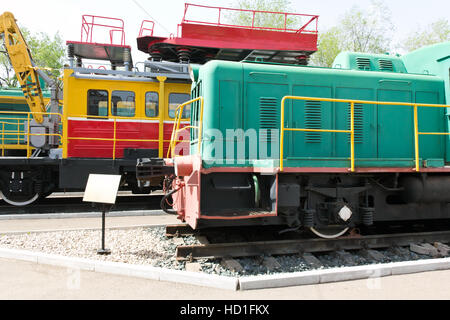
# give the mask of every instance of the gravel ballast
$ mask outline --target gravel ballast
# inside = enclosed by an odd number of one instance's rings
[[[116,229],[106,229],[106,248],[111,250],[111,255],[98,255],[97,251],[101,245],[101,230],[84,230],[45,232],[14,234],[0,234],[0,248],[18,249],[88,259],[150,266],[178,270],[186,270],[186,262],[178,262],[175,258],[176,247],[181,244],[188,245],[200,244],[194,236],[189,236],[181,238],[166,238],[164,227],[137,227],[139,228]],[[229,270],[222,265],[220,260],[210,260],[204,259],[197,261],[200,265],[200,271],[209,274],[234,277],[239,276],[268,275],[341,267],[345,267],[346,263],[333,253],[331,254],[317,254],[316,257],[321,261],[322,266],[314,268],[298,255],[276,256],[279,267],[270,269],[263,263],[264,257],[246,258],[236,259],[244,269],[240,271]],[[431,257],[418,255],[408,251],[403,254],[389,250],[380,250],[386,256],[385,262],[396,262],[423,259],[428,259]],[[361,256],[356,252],[353,256],[354,265],[364,265],[380,263]]]

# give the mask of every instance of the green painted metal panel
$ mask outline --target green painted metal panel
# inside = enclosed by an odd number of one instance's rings
[[[219,127],[224,133],[228,129],[233,129],[242,127],[242,113],[240,100],[241,94],[240,82],[235,80],[219,80],[219,110],[220,114]]]
[[[258,146],[251,146],[247,140],[246,145],[246,158],[249,158],[250,147],[257,151],[257,158],[265,159],[274,157],[278,159],[278,143],[280,123],[280,109],[281,99],[285,96],[289,94],[289,89],[288,84],[274,83],[247,82],[246,86],[247,90],[244,114],[244,121],[245,123],[244,130],[250,134],[253,129],[257,137]],[[272,153],[274,143],[276,150],[275,154]],[[273,139],[277,142],[272,142]]]
[[[377,155],[377,113],[376,106],[369,104],[355,104],[354,110],[355,142],[355,158],[375,158]],[[351,87],[338,87],[335,91],[335,97],[339,99],[350,99],[375,101],[375,89]],[[350,130],[350,103],[335,103],[336,129]],[[350,134],[336,133],[336,155],[339,157],[350,157]]]
[[[445,108],[422,107],[418,107],[418,128],[419,132],[444,132],[445,124]],[[445,138],[444,136],[432,135],[419,135],[419,148],[420,156],[425,159],[432,158],[443,158],[445,150],[444,151]],[[416,91],[416,102],[420,103],[437,104],[439,103],[438,93],[436,92]]]
[[[205,106],[204,129],[219,129],[225,138],[228,129],[255,129],[260,143],[256,146],[248,144],[248,135],[240,139],[247,139],[245,155],[237,157],[237,147],[233,145],[233,159],[226,164],[209,163],[205,166],[239,166],[260,165],[268,163],[276,164],[278,157],[265,154],[261,150],[262,142],[269,142],[269,146],[278,142],[266,133],[262,134],[260,130],[279,129],[279,115],[281,98],[286,95],[364,100],[429,103],[444,103],[444,82],[439,77],[391,72],[332,69],[291,66],[215,61],[202,66],[199,71],[198,83],[202,81]],[[356,166],[379,166],[383,167],[400,166],[414,167],[414,149],[413,108],[405,106],[393,106],[355,105],[355,144]],[[286,132],[284,153],[287,166],[336,167],[350,167],[350,139],[348,133]],[[285,126],[291,128],[340,129],[350,129],[349,104],[340,103],[288,100],[286,104],[285,117]],[[447,137],[424,136],[420,138],[420,158],[434,165],[444,158],[444,141]],[[424,131],[441,132],[446,131],[444,110],[419,108],[419,129]],[[209,159],[216,154],[217,144],[205,137],[204,142],[203,159]],[[221,153],[225,156],[228,150],[221,149]],[[257,153],[251,153],[251,148],[257,148]]]
[[[383,105],[378,107],[377,113],[378,123],[378,158],[414,158],[414,142],[413,119],[413,107],[389,105]],[[410,90],[393,90],[379,89],[377,92],[377,101],[393,102],[412,102],[412,94]]]
[[[290,128],[319,129],[334,129],[332,103],[321,101],[295,100],[290,102],[286,116],[286,126]],[[296,157],[328,157],[332,156],[332,143],[333,133],[305,132],[286,132],[286,143],[285,154]],[[298,85],[294,85],[291,93],[295,96],[304,96],[320,98],[332,98],[332,88],[328,86]]]

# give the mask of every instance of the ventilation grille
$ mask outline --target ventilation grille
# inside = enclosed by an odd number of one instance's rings
[[[355,132],[354,139],[355,143],[363,143],[363,128],[364,120],[363,105],[355,102],[354,107],[354,124]],[[348,117],[347,126],[348,130],[351,130],[351,105],[352,104],[348,103]],[[348,143],[351,143],[351,136],[352,135],[348,134]]]
[[[320,101],[305,101],[305,129],[321,129],[322,125],[322,110]],[[305,141],[308,143],[321,143],[322,137],[321,132],[305,132]]]
[[[363,70],[371,70],[370,65],[370,59],[368,58],[363,58],[359,57],[361,58],[356,58],[356,61],[358,69]]]
[[[394,71],[393,68],[393,64],[391,60],[387,60],[381,59],[378,61],[379,67],[379,69],[382,71]]]
[[[277,98],[267,97],[260,97],[260,129],[264,129],[261,132],[260,139],[263,141],[271,141],[271,130],[275,130],[278,129],[279,123],[277,108]]]

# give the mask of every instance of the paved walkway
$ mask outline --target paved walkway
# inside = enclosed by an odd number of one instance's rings
[[[56,219],[31,219],[9,220],[0,220],[0,233],[13,232],[43,231],[48,230],[58,231],[56,230],[78,229],[85,228],[89,229],[96,228],[101,228],[101,217],[94,217],[90,218],[78,218]],[[152,225],[177,224],[181,222],[173,215],[156,215],[154,216],[138,216],[116,217],[106,217],[105,224],[107,228],[118,227],[123,227],[139,225]]]
[[[40,265],[28,262],[5,259],[0,259],[0,299],[161,299],[165,300],[178,299],[198,299],[202,300],[217,299],[252,300],[331,299],[450,299],[450,271],[439,271],[407,275],[386,277],[378,279],[361,280],[315,285],[246,291],[232,291],[181,284],[104,274],[59,267]]]

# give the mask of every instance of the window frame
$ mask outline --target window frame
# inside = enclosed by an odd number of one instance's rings
[[[93,117],[104,118],[108,118],[109,116],[109,105],[110,105],[109,101],[110,95],[108,90],[102,89],[88,89],[87,92],[87,96],[86,115],[88,117]],[[106,110],[106,115],[99,115],[99,113],[98,111],[100,110],[99,105],[100,102],[104,102],[103,101],[99,101],[97,105],[97,114],[91,114],[90,111],[90,93],[91,91],[104,92],[106,92],[106,101],[107,105]]]
[[[159,116],[159,96],[159,92],[157,91],[147,91],[146,93],[145,91],[144,110],[145,117],[150,118],[158,118]],[[147,94],[150,94],[148,93],[152,93],[156,94],[156,114],[153,116],[149,116],[147,113]]]
[[[169,119],[175,119],[175,113],[173,117],[171,117],[170,112],[171,111],[170,108],[171,102],[170,104],[170,99],[172,95],[186,95],[189,97],[185,102],[188,101],[192,99],[191,98],[190,93],[180,92],[170,92],[168,98],[168,111],[167,111]],[[186,110],[186,109],[183,110],[183,114],[181,118],[182,119],[190,119],[192,110],[192,105],[190,105],[189,116],[190,117],[184,117]],[[183,103],[185,103],[183,102],[179,103],[178,102],[177,106]]]
[[[111,116],[117,117],[132,118],[136,117],[136,93],[135,91],[127,90],[112,90],[111,93]],[[114,106],[113,97],[115,92],[119,92],[132,93],[133,95],[133,100],[134,106],[133,111],[133,115],[118,115],[117,112],[117,107],[120,101],[121,102],[129,102],[131,101],[122,100],[117,102],[116,105],[116,111],[114,114]]]

